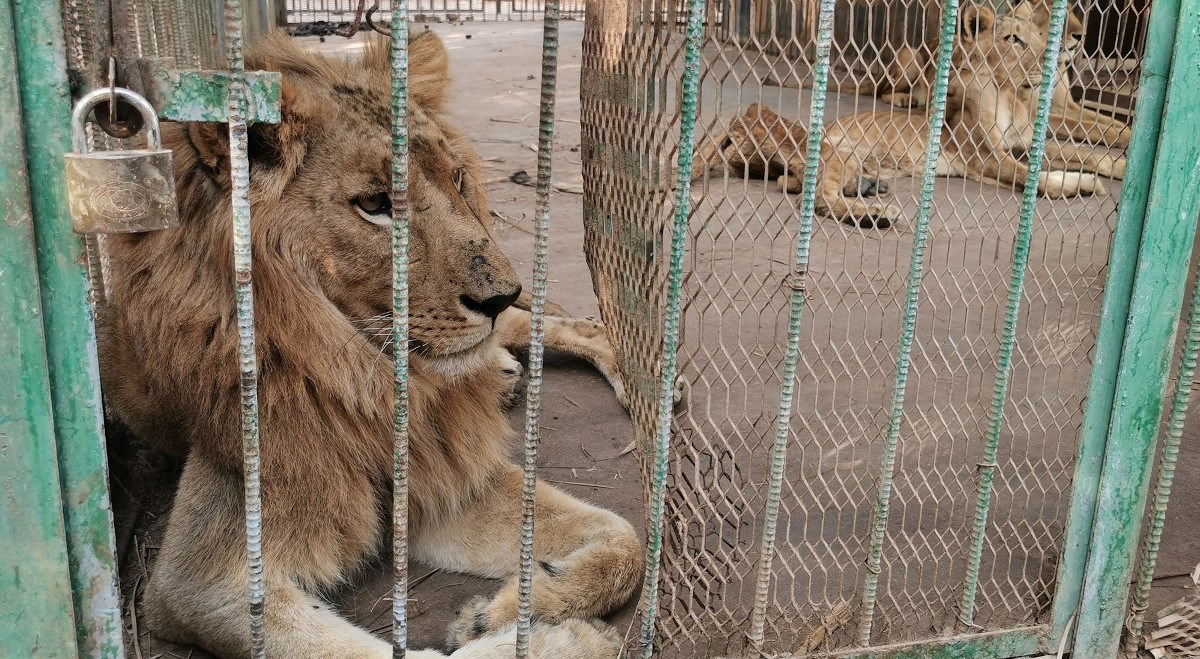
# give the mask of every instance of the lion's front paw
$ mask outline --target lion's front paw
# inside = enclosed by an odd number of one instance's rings
[[[621,646],[621,638],[611,627],[600,622],[569,619],[558,624],[534,623],[530,636],[530,658],[535,659],[617,659]],[[516,635],[516,623],[511,623],[496,632],[479,637],[463,645],[451,655],[451,659],[508,659],[512,656]]]
[[[1092,173],[1071,172],[1063,171],[1042,172],[1039,188],[1039,192],[1049,198],[1057,199],[1091,195],[1105,196],[1108,192],[1096,175]]]
[[[864,203],[857,209],[855,214],[847,215],[842,217],[842,223],[864,229],[887,229],[897,222],[902,218],[902,210],[897,206],[892,204],[874,203]],[[888,189],[885,184],[884,190]]]
[[[522,390],[524,369],[521,363],[506,350],[500,350],[498,367],[507,387],[505,395],[505,403],[511,405],[516,402]]]
[[[793,175],[787,176],[779,176],[776,181],[781,191],[788,193],[800,193],[802,190],[803,179],[799,176]]]
[[[586,621],[572,618],[555,625],[539,624],[534,627],[530,640],[531,656],[540,659],[617,659],[621,648],[621,639],[613,628],[598,621]]]
[[[447,646],[451,649],[459,648],[474,640],[484,636],[494,631],[488,619],[486,608],[490,600],[483,596],[478,596],[467,602],[459,611],[455,619],[449,626],[447,632]]]
[[[689,389],[686,379],[681,375],[676,377],[673,390],[673,405],[676,410],[683,406],[687,401]]]

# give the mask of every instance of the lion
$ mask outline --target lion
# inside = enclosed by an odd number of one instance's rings
[[[390,533],[393,426],[390,335],[391,285],[391,79],[387,47],[372,44],[361,61],[335,60],[302,50],[278,32],[247,53],[247,67],[282,73],[282,120],[276,125],[253,125],[249,134],[258,384],[261,426],[262,539],[266,590],[265,627],[268,656],[289,658],[392,657],[392,645],[340,617],[319,595],[350,580],[360,566],[380,554]],[[515,633],[522,471],[506,457],[513,435],[502,406],[521,370],[507,349],[527,346],[531,314],[515,307],[522,286],[491,231],[480,158],[448,116],[448,59],[440,38],[429,32],[411,39],[410,52],[410,512],[411,557],[442,569],[507,580],[496,594],[465,605],[447,636],[454,658],[510,657]],[[232,658],[252,655],[248,619],[237,329],[231,251],[229,143],[225,126],[196,123],[164,125],[163,142],[173,151],[181,226],[175,230],[113,237],[108,243],[113,275],[100,323],[103,387],[114,415],[141,439],[187,457],[142,611],[156,635]],[[643,549],[630,522],[539,481],[532,600],[537,621],[531,641],[534,655],[548,659],[616,658],[616,635],[589,621],[627,602],[641,581]],[[615,357],[599,322],[547,317],[547,345],[586,357],[616,380]],[[434,650],[411,653],[418,659],[445,656]]]
[[[695,153],[691,177],[692,182],[699,180],[715,167],[723,166],[735,172],[740,170],[750,177],[773,179],[794,174],[796,179],[802,179],[806,167],[805,154],[808,132],[802,125],[783,117],[765,105],[752,102],[742,115],[731,119],[729,128],[720,130]],[[868,196],[887,193],[889,187],[886,181],[869,179],[864,177],[848,184],[846,194]],[[677,392],[682,387],[677,384]]]
[[[804,169],[804,147],[808,138],[807,130],[799,124],[783,118],[767,106],[753,102],[742,115],[729,121],[729,128],[718,130],[696,153],[690,180],[696,181],[718,165],[734,170],[745,170],[750,177],[774,179],[789,172],[802,177]]]
[[[1085,108],[1074,99],[1071,92],[1071,64],[1076,58],[1082,46],[1085,33],[1084,22],[1069,6],[1066,15],[1056,78],[1053,90],[1048,124],[1053,135],[1059,138],[1123,148],[1128,147],[1131,131],[1126,123],[1107,115]],[[939,40],[935,35],[922,49],[906,46],[898,49],[888,68],[879,97],[881,101],[903,108],[923,108],[927,105],[936,69],[936,60],[933,54],[937,52]],[[1051,0],[1022,0],[1013,4],[1013,11],[1024,11],[1032,22],[1040,28],[1043,39],[1048,38],[1051,8]]]
[[[951,83],[954,102],[948,104],[937,174],[941,176],[961,176],[1002,186],[1023,189],[1029,167],[1014,154],[1028,149],[1033,140],[1032,116],[1026,91],[1040,84],[1045,43],[1025,8],[999,18],[989,6],[965,5],[960,13],[959,34],[954,53],[954,65],[959,74]],[[929,117],[922,113],[864,112],[835,120],[826,126],[821,148],[822,169],[817,200],[819,209],[848,223],[885,228],[901,217],[897,206],[846,194],[852,189],[864,187],[859,179],[903,173],[914,176],[921,175],[927,143]],[[1047,197],[1056,198],[1107,193],[1095,174],[1114,177],[1123,176],[1123,161],[1081,153],[1075,146],[1047,143],[1045,153],[1050,169],[1039,174],[1038,192]],[[780,177],[779,184],[788,192],[798,191],[801,181],[795,177]]]

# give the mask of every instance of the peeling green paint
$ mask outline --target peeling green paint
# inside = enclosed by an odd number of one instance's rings
[[[1140,149],[1130,153],[1129,172],[1138,176],[1132,188],[1127,182],[1121,199],[1122,211],[1142,226],[1113,394],[1108,399],[1111,411],[1095,506],[1075,636],[1075,657],[1116,657],[1126,611],[1137,546],[1148,495],[1153,450],[1160,428],[1168,373],[1200,211],[1200,145],[1193,128],[1200,120],[1200,107],[1194,92],[1200,85],[1200,0],[1181,0],[1176,20],[1162,14],[1175,6],[1154,7],[1151,24],[1158,28],[1156,34],[1174,31],[1174,44],[1169,62],[1169,74],[1166,81],[1166,98],[1156,107],[1139,100],[1139,117],[1134,124],[1132,145],[1148,138],[1157,139],[1156,150]],[[1148,133],[1146,116],[1161,114],[1161,138]],[[1145,82],[1162,71],[1148,67],[1142,71]]]
[[[227,96],[231,77],[226,71],[182,70],[173,69],[171,59],[155,59],[144,63],[142,76],[148,83],[148,99],[158,111],[161,118],[174,121],[225,122],[227,115]],[[247,72],[250,102],[248,123],[279,123],[281,116],[280,104],[282,83],[280,72]]]
[[[72,105],[68,88],[62,2],[42,0],[10,0],[4,9],[13,19],[17,76],[24,119],[25,166],[36,247],[42,323],[51,398],[53,428],[68,561],[79,654],[90,657],[123,657],[122,625],[117,576],[94,327],[80,237],[73,233],[67,201],[63,155],[71,148],[70,120]],[[24,585],[25,599],[49,597],[36,588]],[[32,471],[41,481],[53,483],[52,469]],[[28,543],[24,532],[5,545]]]
[[[21,120],[19,87],[15,76],[0,77],[0,104],[10,110],[0,113],[0,192],[4,221],[0,221],[0,345],[0,548],[0,657],[30,657],[75,657],[75,628],[59,480],[44,337],[31,206],[26,178],[25,143]],[[7,4],[0,8],[0,69],[10,72],[17,68],[12,8]]]

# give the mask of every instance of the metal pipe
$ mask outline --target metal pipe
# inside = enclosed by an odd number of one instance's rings
[[[0,429],[0,481],[5,484],[0,529],[0,603],[0,656],[27,657],[39,651],[52,656],[77,657],[77,628],[74,611],[53,414],[35,238],[33,205],[30,196],[21,101],[21,79],[14,74],[0,78],[0,102],[8,111],[0,113],[0,198],[5,200],[5,218],[0,227],[0,319]],[[17,47],[10,3],[0,7],[0,69],[17,71]]]
[[[10,1],[14,29],[18,79],[24,116],[37,119],[23,124],[27,164],[26,170],[35,228],[43,322],[47,351],[54,424],[79,651],[86,656],[123,657],[122,624],[108,477],[93,312],[89,304],[88,279],[79,236],[72,233],[62,156],[71,149],[70,118],[72,109],[66,67],[66,49],[62,2],[41,0]]]
[[[1150,508],[1151,513],[1150,524],[1143,542],[1141,564],[1130,607],[1129,627],[1125,649],[1131,653],[1136,652],[1140,645],[1145,613],[1148,607],[1150,590],[1159,550],[1184,426],[1190,402],[1200,346],[1200,270],[1193,286],[1185,341],[1176,378],[1169,420],[1157,477]]]
[[[1076,631],[1074,655],[1082,657],[1112,657],[1117,652],[1148,492],[1153,451],[1163,407],[1165,387],[1200,210],[1200,143],[1192,129],[1200,120],[1200,106],[1191,98],[1200,86],[1200,21],[1200,0],[1183,0],[1180,7],[1160,131],[1171,139],[1160,139],[1152,160],[1130,161],[1130,167],[1153,165],[1148,197],[1134,202],[1145,214],[1123,345],[1112,402],[1112,413],[1100,478],[1093,525]],[[1138,105],[1140,116],[1157,112],[1159,108]],[[1140,192],[1126,190],[1123,202]],[[1141,136],[1135,123],[1134,142]]]
[[[1145,50],[1138,90],[1138,109],[1134,117],[1131,141],[1127,151],[1128,163],[1108,259],[1105,291],[1101,307],[1094,357],[1078,447],[1074,460],[1075,470],[1052,614],[1052,638],[1058,639],[1066,632],[1067,622],[1079,607],[1089,542],[1093,528],[1102,462],[1108,437],[1118,370],[1125,338],[1139,245],[1141,240],[1155,155],[1159,138],[1181,0],[1155,0],[1151,5],[1147,42],[1156,46]]]

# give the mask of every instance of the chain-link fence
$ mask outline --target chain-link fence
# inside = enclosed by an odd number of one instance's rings
[[[922,64],[935,62],[943,5],[914,2],[835,2],[821,172],[851,160],[890,189],[862,180],[845,196],[869,209],[847,225],[819,191],[806,265],[794,266],[802,198],[779,188],[779,177],[798,185],[804,170],[820,18],[819,2],[708,2],[704,27],[696,153],[685,282],[681,369],[690,384],[690,405],[675,420],[665,522],[664,570],[659,607],[662,656],[701,657],[735,655],[752,650],[802,652],[810,629],[829,634],[820,650],[915,642],[958,633],[1015,630],[1048,622],[1063,539],[1120,180],[1098,177],[1104,194],[1037,200],[1014,346],[1004,336],[1014,252],[1020,252],[1021,184],[938,177],[927,235],[916,228],[927,109],[888,105],[874,98],[901,87],[887,73],[906,46]],[[685,35],[644,18],[660,11],[657,4],[633,1],[591,7],[585,44],[584,118],[586,151],[588,254],[605,317],[635,384],[633,414],[641,446],[652,453],[664,254],[671,208],[670,167],[675,164]],[[1050,111],[1050,153],[1079,150],[1047,167],[1120,174],[1147,8],[1123,3],[1071,3],[1081,25],[1066,21],[1065,94]],[[804,310],[786,455],[773,564],[761,549],[770,503],[770,479],[794,290],[802,293]],[[958,52],[951,61],[944,153],[979,151],[983,160],[1004,161],[972,132],[950,130],[987,99],[953,97],[970,91]],[[914,316],[905,310],[913,239],[924,241],[925,262]],[[896,398],[898,358],[906,333],[914,337],[904,390]],[[1012,377],[996,402],[998,361],[1011,346]],[[1049,3],[1034,3],[1032,33],[1047,37]],[[1032,116],[1031,79],[1019,84],[1023,111]],[[905,156],[860,154],[868,142]],[[846,149],[830,148],[831,137],[860,141]],[[765,600],[765,630],[755,630]],[[985,471],[993,492],[979,492]],[[772,565],[764,582],[757,569]]]

